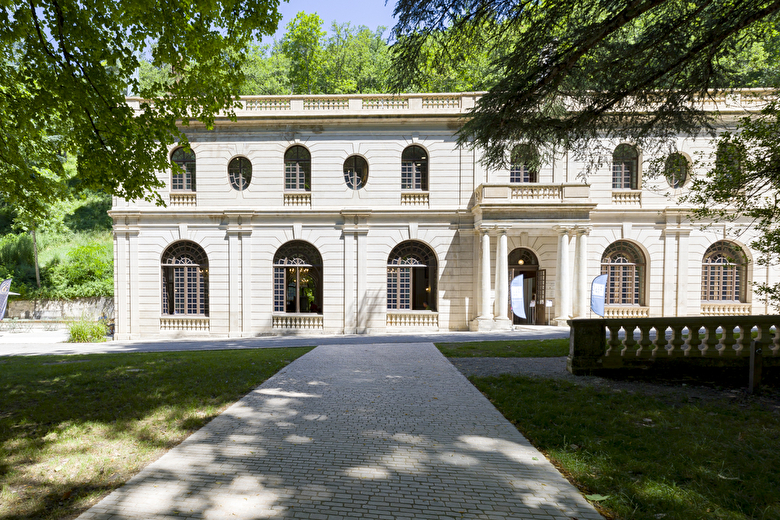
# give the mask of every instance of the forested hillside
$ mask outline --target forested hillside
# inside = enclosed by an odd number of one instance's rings
[[[73,188],[68,198],[50,207],[47,215],[35,218],[25,218],[0,200],[0,279],[13,278],[11,290],[19,293],[25,298],[48,298],[69,299],[79,297],[113,296],[113,246],[111,230],[111,220],[107,213],[111,205],[111,197],[93,192],[80,192]],[[36,278],[35,255],[37,245],[39,274]]]

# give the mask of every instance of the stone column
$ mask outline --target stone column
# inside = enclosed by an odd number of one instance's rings
[[[480,288],[480,319],[487,319],[492,320],[493,316],[491,311],[490,290],[490,239],[487,229],[481,229],[481,265]]]
[[[556,304],[557,316],[556,320],[559,325],[565,325],[571,313],[571,290],[569,258],[569,234],[570,228],[561,226],[555,226],[554,228],[558,233],[558,248],[556,282]]]
[[[506,329],[511,328],[512,323],[508,316],[509,283],[508,278],[508,254],[506,229],[499,229],[496,258],[496,284],[495,291],[496,295],[495,310],[495,317],[498,328]]]
[[[480,234],[480,258],[479,281],[479,316],[470,323],[470,330],[475,331],[482,331],[493,330],[494,326],[490,294],[490,237],[487,229],[481,228],[477,230]]]
[[[587,239],[590,229],[585,227],[579,227],[575,229],[576,239],[575,248],[574,285],[574,304],[573,313],[574,317],[587,317],[589,308],[587,269],[588,239]]]

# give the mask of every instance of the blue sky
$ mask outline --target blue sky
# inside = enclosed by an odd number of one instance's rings
[[[283,18],[279,25],[275,38],[279,40],[284,33],[287,25],[300,10],[309,13],[316,12],[323,20],[323,26],[328,32],[333,21],[340,23],[350,22],[353,26],[364,25],[373,30],[382,25],[389,27],[384,36],[389,36],[389,29],[395,25],[395,21],[392,15],[395,5],[395,0],[388,0],[387,5],[381,0],[291,0],[287,2],[281,2],[279,8]],[[267,37],[263,39],[263,43],[271,43],[273,38]]]

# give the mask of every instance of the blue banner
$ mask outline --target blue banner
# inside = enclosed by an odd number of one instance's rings
[[[0,320],[2,320],[5,314],[6,310],[10,287],[12,279],[5,279],[0,285]]]
[[[512,310],[515,315],[522,319],[526,319],[524,299],[524,279],[523,275],[518,275],[511,281],[510,290]]]
[[[592,283],[591,294],[591,310],[596,314],[603,317],[605,313],[605,302],[606,288],[608,277],[606,273],[595,278]]]

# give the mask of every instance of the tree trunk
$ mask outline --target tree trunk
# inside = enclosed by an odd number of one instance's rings
[[[41,288],[40,275],[39,265],[38,258],[38,252],[36,236],[35,229],[30,230],[31,235],[33,244],[35,269],[37,288],[39,289]]]

